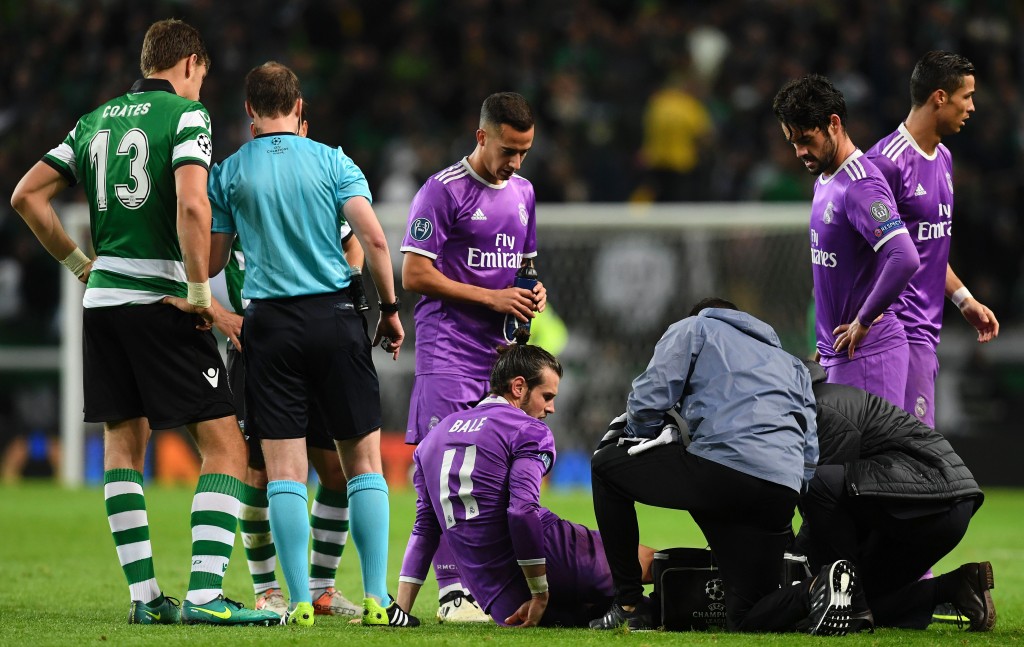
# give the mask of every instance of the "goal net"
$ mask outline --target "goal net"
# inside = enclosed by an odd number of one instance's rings
[[[722,203],[662,205],[601,204],[538,205],[538,272],[548,291],[549,306],[561,321],[543,314],[538,321],[537,337],[546,337],[566,368],[554,414],[546,420],[555,432],[560,450],[590,449],[611,418],[623,411],[632,379],[645,368],[656,342],[669,324],[686,316],[693,303],[707,296],[723,296],[774,327],[787,350],[803,357],[812,350],[806,321],[813,292],[807,251],[807,204]],[[66,272],[62,292],[62,433],[65,442],[64,479],[71,484],[82,480],[81,285]],[[403,295],[402,321],[409,339],[396,363],[382,352],[373,353],[381,383],[384,430],[404,432],[414,369],[415,340],[411,308],[415,295]],[[396,281],[400,286],[401,255],[399,250],[407,217],[407,205],[375,204],[392,251]],[[88,210],[79,203],[59,210],[70,232],[84,250],[88,245]],[[370,303],[375,303],[372,282],[368,281]],[[370,327],[376,322],[376,313],[371,311]]]

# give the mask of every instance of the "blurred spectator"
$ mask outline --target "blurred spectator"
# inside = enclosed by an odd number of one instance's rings
[[[704,200],[708,198],[705,179],[706,165],[701,165],[705,150],[709,147],[713,131],[710,114],[695,92],[693,79],[682,68],[669,71],[665,84],[650,97],[643,116],[644,134],[640,157],[646,172],[644,182],[637,194],[638,200],[647,197],[659,202],[678,202]]]
[[[271,58],[292,66],[301,75],[319,139],[344,148],[365,171],[375,197],[400,202],[435,169],[465,153],[482,99],[494,91],[519,91],[538,108],[538,142],[526,172],[541,202],[625,201],[650,179],[644,168],[661,168],[659,200],[807,200],[810,193],[770,112],[771,97],[784,80],[810,72],[829,73],[862,108],[851,128],[855,141],[877,141],[905,116],[910,68],[925,51],[942,48],[964,54],[977,65],[977,118],[966,125],[970,135],[949,141],[956,163],[956,234],[951,255],[965,282],[985,290],[983,299],[1012,326],[1024,317],[1024,229],[1017,207],[1024,195],[1022,184],[1024,53],[1024,5],[1016,2],[900,2],[797,0],[697,2],[693,0],[571,0],[555,3],[538,0],[308,0],[301,2],[182,0],[81,0],[0,0],[0,195],[0,345],[55,343],[59,268],[38,245],[18,245],[24,226],[5,205],[17,179],[74,125],[75,118],[116,93],[126,91],[138,73],[132,67],[146,27],[158,18],[184,18],[208,35],[212,66],[201,97],[213,117],[214,160],[218,162],[249,137],[242,101],[242,73]],[[564,308],[561,313],[572,328],[580,314]],[[0,402],[0,418],[13,415],[13,403]],[[645,133],[647,100],[655,126]]]

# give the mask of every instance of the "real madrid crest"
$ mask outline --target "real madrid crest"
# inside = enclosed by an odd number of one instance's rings
[[[826,207],[822,217],[822,221],[826,224],[831,224],[833,220],[834,216],[834,206],[833,202],[829,201]]]

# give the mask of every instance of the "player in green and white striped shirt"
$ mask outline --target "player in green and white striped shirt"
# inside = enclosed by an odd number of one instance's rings
[[[178,622],[217,624],[270,624],[279,621],[275,613],[247,609],[223,596],[222,582],[232,551],[247,453],[235,416],[223,364],[210,328],[217,308],[212,302],[208,283],[211,213],[206,189],[212,148],[209,116],[198,97],[210,60],[198,30],[176,19],[155,22],[146,33],[140,58],[143,77],[128,91],[83,116],[69,135],[26,174],[16,188],[11,202],[49,252],[86,283],[83,319],[85,421],[105,423],[105,497],[109,524],[131,596],[129,623],[162,624]],[[192,506],[192,567],[184,608],[163,594],[155,575],[141,474],[151,429],[173,428],[186,425],[203,453],[202,471]],[[90,206],[93,260],[84,254],[62,228],[51,203],[60,191],[81,182]]]

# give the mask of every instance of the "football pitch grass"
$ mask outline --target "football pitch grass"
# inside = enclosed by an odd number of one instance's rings
[[[992,561],[997,585],[993,593],[998,614],[996,629],[988,634],[969,634],[947,625],[934,625],[926,631],[886,630],[838,638],[822,638],[804,635],[733,635],[721,633],[611,632],[559,629],[512,630],[494,626],[438,625],[434,619],[437,585],[428,580],[413,611],[425,624],[417,629],[369,628],[347,624],[343,619],[318,617],[314,628],[282,627],[137,626],[127,624],[128,593],[103,512],[101,488],[67,490],[45,483],[0,488],[0,645],[152,645],[161,647],[212,645],[367,645],[371,646],[538,645],[553,647],[583,645],[788,645],[834,642],[852,645],[907,645],[1024,644],[1024,490],[992,490],[959,547],[935,568],[939,574],[968,561]],[[163,488],[149,484],[146,491],[158,581],[169,596],[183,598],[188,580],[190,533],[188,521],[192,491],[186,488]],[[700,534],[686,513],[640,508],[642,543],[658,547],[704,545]],[[414,496],[409,490],[392,492],[389,586],[394,590],[402,555],[414,513]],[[541,500],[565,518],[595,526],[589,492],[561,492],[546,489]],[[225,580],[226,595],[252,606],[253,597],[240,540],[236,540],[234,556]],[[359,600],[360,583],[357,553],[350,540],[343,556],[337,587],[350,599]]]

